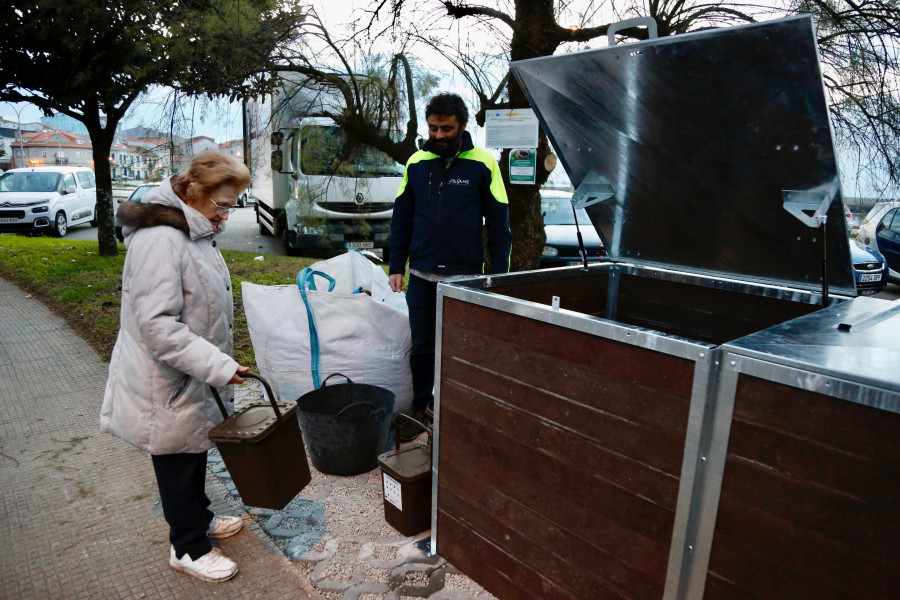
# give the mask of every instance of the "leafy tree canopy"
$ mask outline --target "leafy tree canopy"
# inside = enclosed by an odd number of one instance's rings
[[[8,0],[0,6],[0,101],[31,102],[49,114],[54,110],[84,122],[91,137],[98,185],[98,206],[100,253],[109,255],[117,253],[113,231],[110,172],[107,160],[115,128],[135,99],[152,85],[172,86],[191,93],[240,97],[264,91],[274,80],[261,68],[274,48],[288,37],[304,14],[293,4],[270,0],[176,0],[168,3],[149,0],[93,0],[85,3],[68,0]]]

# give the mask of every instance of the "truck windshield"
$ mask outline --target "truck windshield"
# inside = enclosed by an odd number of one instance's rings
[[[0,192],[52,192],[57,191],[60,178],[60,173],[44,172],[9,172],[0,176]]]
[[[369,146],[360,144],[347,148],[345,137],[338,126],[318,125],[302,126],[300,141],[300,168],[303,173],[310,175],[323,175],[356,177],[402,176],[404,167],[384,153]]]

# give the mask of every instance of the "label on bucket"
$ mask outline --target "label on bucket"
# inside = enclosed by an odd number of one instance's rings
[[[401,484],[387,474],[383,472],[383,479],[384,499],[394,505],[397,509],[402,511],[402,497]]]

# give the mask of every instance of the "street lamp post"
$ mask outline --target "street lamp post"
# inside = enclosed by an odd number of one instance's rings
[[[17,117],[17,131],[19,140],[21,159],[22,157],[22,166],[27,166],[24,153],[23,141],[22,137],[21,128],[21,121],[20,114],[21,108],[16,108],[14,104],[7,102],[8,105],[11,106],[16,113]],[[13,166],[15,169],[15,162],[13,159]],[[14,159],[14,152],[13,157]]]

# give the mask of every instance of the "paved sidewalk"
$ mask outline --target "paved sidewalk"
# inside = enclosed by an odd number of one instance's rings
[[[348,478],[324,475],[313,470],[313,480],[283,512],[243,507],[217,452],[211,452],[207,490],[217,513],[242,515],[247,530],[221,542],[224,552],[238,563],[241,572],[234,580],[220,584],[207,584],[168,569],[168,529],[161,513],[151,460],[126,443],[98,432],[98,417],[108,366],[64,322],[18,288],[0,278],[0,544],[0,598],[32,599],[179,598],[236,598],[360,600],[429,598],[433,600],[493,600],[492,596],[439,557],[427,555],[417,542],[429,532],[411,538],[402,536],[384,521],[380,470]],[[237,387],[238,402],[253,400],[260,396],[257,382]]]
[[[107,374],[107,364],[43,305],[0,278],[0,545],[0,598],[20,600],[158,598],[228,598],[291,599],[319,598],[298,564],[287,559],[255,522],[245,515],[247,530],[221,542],[224,552],[237,561],[241,573],[231,581],[212,585],[171,570],[168,566],[168,527],[161,514],[151,460],[125,443],[98,432],[98,416]],[[226,501],[226,489],[212,476],[208,490],[216,512],[241,514],[240,507]]]

